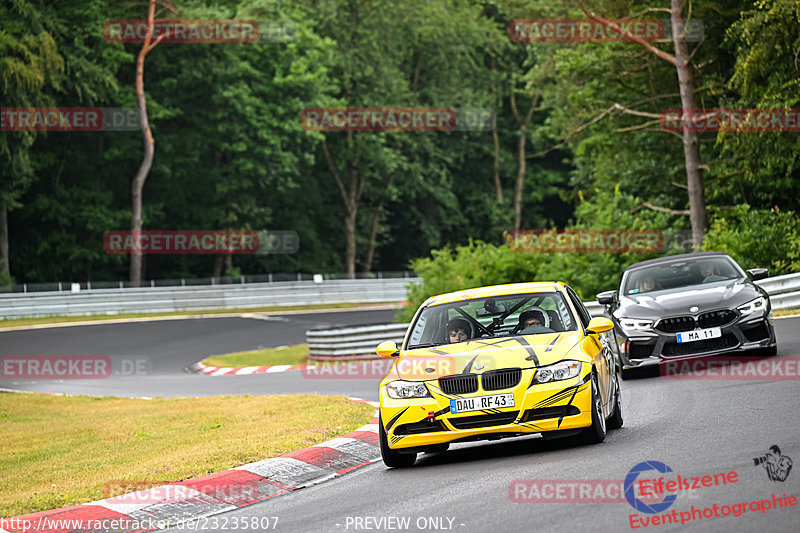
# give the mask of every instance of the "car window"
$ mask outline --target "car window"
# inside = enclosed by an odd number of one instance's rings
[[[662,290],[701,285],[738,278],[743,275],[730,258],[718,256],[704,257],[692,260],[682,260],[671,263],[664,263],[636,269],[629,272],[624,278],[622,290],[623,294],[640,294]]]
[[[591,320],[591,316],[588,312],[580,299],[577,295],[571,288],[567,287],[567,291],[571,299],[573,304],[577,311],[582,324],[584,328],[588,327],[589,321]]]
[[[575,331],[576,323],[561,293],[555,292],[531,293],[494,296],[490,298],[470,299],[444,304],[431,305],[422,310],[412,326],[409,336],[407,349],[425,346],[445,344],[450,342],[448,328],[466,329],[467,339],[486,338],[570,331]],[[540,324],[525,328],[520,320],[523,316],[527,319],[534,316]]]

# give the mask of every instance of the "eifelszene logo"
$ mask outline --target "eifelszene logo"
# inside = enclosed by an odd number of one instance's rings
[[[662,501],[653,503],[646,503],[637,497],[634,492],[634,485],[640,473],[654,470],[662,474],[674,472],[669,466],[659,461],[646,461],[638,464],[633,467],[626,476],[624,483],[624,491],[625,497],[630,505],[639,511],[651,514],[657,514],[669,508],[677,498],[677,494],[666,494]]]
[[[784,482],[790,473],[792,466],[792,461],[788,456],[782,455],[780,449],[777,445],[773,445],[764,456],[754,458],[754,466],[762,465],[766,470],[768,478],[774,482]]]

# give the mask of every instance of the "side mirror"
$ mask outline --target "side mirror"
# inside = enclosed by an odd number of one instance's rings
[[[612,305],[616,302],[617,291],[611,290],[612,291],[607,291],[600,293],[596,295],[596,300],[599,304],[606,305]]]
[[[611,330],[614,326],[612,321],[607,318],[601,317],[596,317],[591,319],[586,330],[586,334],[597,334],[605,332]]]
[[[399,351],[397,346],[394,341],[384,341],[377,346],[376,351],[377,354],[382,357],[393,357],[399,355]]]
[[[755,281],[767,278],[769,273],[768,269],[764,268],[756,268],[745,271],[751,276],[753,281]]]

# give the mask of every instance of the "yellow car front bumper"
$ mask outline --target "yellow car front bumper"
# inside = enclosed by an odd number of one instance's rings
[[[440,390],[437,379],[426,383],[433,397],[406,399],[393,399],[388,396],[385,386],[381,387],[380,396],[381,431],[386,431],[389,447],[395,449],[423,447],[463,440],[509,436],[513,434],[532,434],[583,428],[591,425],[591,371],[567,380],[531,385],[535,369],[524,369],[518,385],[510,389],[486,391],[482,389],[470,394],[459,395],[445,394]],[[457,413],[451,413],[451,400],[477,397],[505,393],[514,393],[514,407]]]

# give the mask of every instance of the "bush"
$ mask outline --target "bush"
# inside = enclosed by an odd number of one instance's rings
[[[618,288],[622,272],[631,264],[661,255],[687,252],[676,244],[658,254],[624,253],[520,253],[512,251],[508,245],[497,246],[478,241],[471,241],[468,245],[444,248],[432,251],[431,257],[413,260],[410,266],[424,280],[421,284],[410,287],[407,298],[409,304],[398,312],[397,321],[409,321],[420,305],[430,296],[464,289],[497,284],[534,281],[563,281],[572,287],[584,301],[593,300],[598,292]],[[594,191],[590,201],[580,194],[580,202],[576,210],[578,221],[573,228],[598,229],[643,230],[669,227],[668,217],[662,213],[637,209],[641,202],[634,196],[623,194],[618,186],[614,191]],[[667,241],[680,230],[663,230]]]
[[[704,250],[725,252],[732,256],[743,268],[747,269],[759,267],[768,268],[771,275],[779,275],[800,271],[800,219],[791,211],[780,212],[777,207],[770,210],[761,210],[753,209],[748,205],[739,205],[736,209],[719,215],[713,220],[704,242]]]

